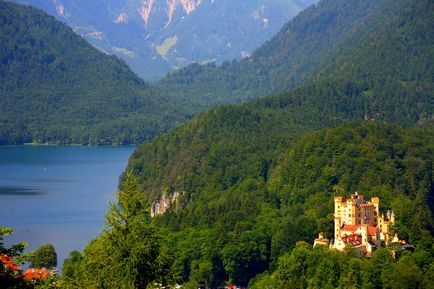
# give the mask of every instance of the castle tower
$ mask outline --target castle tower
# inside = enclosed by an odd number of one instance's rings
[[[378,197],[372,197],[371,199],[371,203],[373,204],[375,209],[374,209],[376,221],[377,226],[379,224],[378,219],[380,215],[379,206],[379,202],[380,202]]]
[[[342,197],[340,196],[335,196],[334,199],[334,205],[335,211],[334,215],[335,217],[339,215],[340,214],[339,209],[342,203]]]
[[[342,227],[341,218],[339,217],[335,217],[334,222],[335,223],[334,226],[335,231],[334,238],[335,240],[341,237],[341,225]]]

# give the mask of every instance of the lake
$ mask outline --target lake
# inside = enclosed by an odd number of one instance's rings
[[[0,226],[14,228],[13,236],[5,237],[6,244],[12,244],[22,241],[28,242],[31,250],[36,249],[43,244],[50,243],[55,246],[58,257],[58,269],[60,270],[64,260],[72,250],[76,249],[81,251],[90,240],[97,236],[102,231],[105,219],[104,215],[108,208],[109,202],[114,201],[119,175],[125,170],[129,156],[133,151],[134,147],[69,147],[47,146],[9,146],[0,148]]]

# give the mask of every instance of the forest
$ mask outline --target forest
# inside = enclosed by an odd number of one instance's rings
[[[432,123],[433,59],[432,2],[425,0],[416,2],[405,0],[394,1],[324,0],[302,12],[290,22],[272,39],[256,50],[250,58],[226,63],[220,66],[195,64],[172,73],[156,84],[149,84],[142,81],[120,60],[96,50],[66,26],[38,9],[5,2],[0,3],[1,36],[0,95],[0,144],[44,143],[98,145],[121,144],[137,144],[153,139],[156,134],[167,132],[200,112],[220,104],[239,103],[269,95],[310,87],[319,101],[323,101],[323,95],[343,93],[352,97],[359,105],[358,120],[386,115],[388,119],[400,123]],[[344,108],[347,99],[340,101],[339,94],[332,99]]]
[[[150,139],[156,134],[166,130],[189,117],[185,113],[179,112],[168,99],[135,75],[123,61],[97,50],[64,24],[40,10],[31,7],[0,1],[0,145],[10,144],[39,143],[100,145],[115,144],[137,144]]]
[[[333,227],[333,196],[360,192],[369,197],[378,196],[381,200],[381,210],[393,209],[399,217],[397,224],[399,235],[419,248],[425,248],[432,257],[433,209],[433,132],[432,128],[401,128],[372,121],[368,121],[362,124],[350,123],[335,128],[309,133],[297,141],[291,138],[290,127],[285,134],[270,130],[266,119],[258,123],[258,116],[251,119],[238,115],[213,130],[206,126],[184,131],[153,144],[145,145],[135,153],[129,165],[143,183],[145,195],[157,199],[162,193],[183,192],[179,207],[175,207],[156,219],[158,223],[179,235],[176,240],[183,246],[177,251],[187,250],[191,254],[184,258],[184,276],[190,278],[197,258],[202,262],[212,262],[212,269],[221,268],[211,277],[218,283],[233,277],[236,284],[247,285],[250,279],[266,270],[273,270],[281,256],[292,250],[298,241],[312,243],[318,232],[325,231],[329,236]],[[203,248],[204,244],[209,244],[205,254],[190,250],[191,243]],[[207,120],[219,122],[214,115]],[[226,117],[236,113],[232,111]],[[260,139],[260,143],[251,140]],[[208,123],[202,119],[201,124]]]
[[[146,181],[132,169],[123,177],[117,200],[107,212],[105,230],[81,252],[74,251],[64,263],[61,278],[52,283],[42,283],[49,288],[81,288],[146,288],[150,284],[183,284],[184,288],[214,288],[228,284],[260,288],[432,288],[434,262],[433,233],[434,226],[432,214],[434,207],[433,193],[434,132],[432,128],[408,128],[368,121],[360,124],[353,123],[311,132],[297,140],[278,145],[269,144],[276,149],[266,166],[261,153],[237,162],[236,168],[229,166],[224,170],[219,162],[228,162],[229,155],[217,159],[210,153],[201,160],[196,171],[188,171],[173,182],[169,177],[163,179],[167,192],[180,191],[182,196],[178,204],[173,204],[164,215],[151,218],[150,213],[152,178]],[[343,252],[320,247],[312,248],[312,243],[319,231],[330,235],[333,229],[333,195],[348,195],[356,190],[367,197],[380,196],[380,211],[393,210],[396,215],[396,230],[399,235],[417,248],[414,253],[398,250],[393,258],[391,251],[396,250],[394,246],[377,249],[371,258],[358,257],[350,246]]]
[[[433,1],[396,1],[324,0],[294,19],[273,39],[255,52],[252,58],[218,67],[212,64],[191,66],[170,75],[155,87],[182,104],[190,116],[211,104],[237,102],[272,94],[240,105],[226,104],[200,113],[188,121],[140,145],[130,158],[127,169],[120,179],[117,201],[109,207],[104,231],[81,252],[74,251],[65,262],[61,276],[55,280],[33,285],[63,288],[155,288],[180,284],[185,288],[218,288],[227,284],[253,288],[434,288],[434,218],[434,122],[433,82],[434,31],[432,27]],[[358,257],[350,246],[344,252],[311,246],[320,231],[330,237],[333,230],[333,196],[348,196],[356,191],[367,197],[380,197],[380,211],[393,210],[396,215],[395,232],[416,248],[414,252],[400,251],[393,245],[377,249],[370,258]],[[151,218],[150,210],[153,203],[176,192],[181,195],[164,214]],[[12,250],[0,244],[1,251],[20,260],[23,250]],[[291,46],[295,40],[302,42],[299,51]]]
[[[325,0],[305,10],[283,27],[276,36],[256,50],[251,57],[240,61],[227,62],[218,67],[212,63],[204,65],[192,65],[170,74],[159,82],[159,88],[167,94],[176,96],[188,108],[192,108],[194,112],[223,103],[238,103],[265,96],[285,92],[316,83],[320,84],[339,77],[341,85],[347,82],[360,85],[353,93],[359,93],[360,103],[367,101],[378,103],[377,109],[398,110],[409,108],[408,100],[410,97],[415,109],[428,106],[428,111],[432,111],[432,102],[429,98],[433,89],[433,54],[432,5],[431,1],[385,0],[380,1],[338,0]],[[395,103],[395,99],[401,102],[399,93],[403,95],[405,103]],[[422,117],[431,117],[425,112]],[[382,112],[374,110],[373,114]]]

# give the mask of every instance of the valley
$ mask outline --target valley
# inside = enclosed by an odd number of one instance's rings
[[[104,229],[80,251],[73,251],[65,261],[62,274],[35,286],[59,286],[67,288],[164,288],[429,288],[433,284],[434,188],[433,170],[434,166],[434,30],[432,25],[434,6],[433,1],[387,0],[321,0],[289,21],[270,39],[238,60],[194,63],[170,73],[156,83],[146,83],[135,75],[123,61],[97,51],[52,17],[32,8],[0,2],[3,35],[7,35],[1,75],[17,75],[2,79],[2,111],[0,138],[3,144],[21,143],[15,139],[45,143],[78,143],[94,145],[140,143],[130,156],[126,167],[119,179],[116,201],[109,204],[105,217]],[[142,1],[141,21],[152,27],[155,10],[164,14],[159,19],[166,25],[174,25],[181,15],[192,17],[201,9],[219,1],[167,1],[163,9],[157,9],[161,3],[157,1]],[[367,208],[378,205],[375,216],[354,216],[340,208],[342,197]],[[156,47],[160,57],[169,59],[183,39],[170,35]],[[313,245],[316,238],[325,244],[325,240],[345,241],[346,245],[334,244],[339,250]],[[358,224],[356,220],[383,223],[378,232]],[[49,37],[53,33],[70,39],[67,49]],[[24,253],[8,249],[0,242],[0,249],[18,260]],[[116,22],[129,24],[129,13],[116,15]],[[54,47],[52,54],[41,53],[35,43],[42,47]],[[71,66],[59,66],[66,54]],[[386,213],[387,219],[377,215],[381,212],[393,212],[393,219]],[[62,134],[53,134],[49,127],[59,128]],[[357,203],[361,195],[372,203]],[[21,282],[20,278],[9,278],[8,283]],[[82,62],[77,51],[89,58]],[[74,88],[73,94],[57,93]],[[68,9],[57,8],[67,17]],[[12,29],[29,33],[11,34]],[[26,67],[37,67],[32,75]],[[55,86],[54,93],[44,94]],[[26,60],[25,55],[37,55]]]
[[[125,61],[135,73],[147,81],[157,81],[169,72],[192,63],[200,63],[214,61],[221,63],[227,60],[240,59],[270,38],[287,22],[308,6],[317,2],[317,0],[256,0],[242,1],[220,0],[146,0],[96,1],[74,0],[15,0],[16,3],[29,4],[42,9],[66,24],[100,50],[117,56]],[[159,52],[158,47],[175,37],[179,40],[163,56]]]

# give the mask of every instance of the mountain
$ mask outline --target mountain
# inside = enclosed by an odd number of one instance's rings
[[[362,21],[357,33],[374,33],[368,46],[353,47],[351,56],[343,54],[335,70],[326,75],[312,77],[313,80],[287,92],[237,105],[221,106],[202,113],[165,135],[158,136],[152,141],[141,145],[132,155],[129,166],[140,178],[146,191],[154,200],[160,198],[164,191],[205,192],[211,194],[215,191],[228,191],[251,178],[267,180],[270,168],[276,165],[279,155],[300,137],[310,131],[340,125],[344,123],[368,121],[413,126],[432,127],[434,120],[433,85],[434,51],[431,13],[434,7],[431,1],[420,1],[416,4],[411,0],[355,1],[324,0],[306,13],[318,16],[310,18],[306,25],[311,28],[314,23],[324,23],[333,9],[337,12],[345,9],[355,11],[363,5],[367,5],[365,11],[376,10],[376,20]],[[345,51],[347,43],[337,47],[337,52]],[[290,26],[298,23],[298,16]],[[394,46],[400,40],[400,46]]]
[[[220,67],[195,65],[173,74],[173,87],[185,81],[186,91],[204,93],[200,88],[211,85],[209,100],[229,87],[254,89],[253,79],[256,75],[256,87],[271,85],[269,80],[281,80],[289,91],[242,104],[221,106],[202,113],[183,125],[140,146],[131,156],[127,170],[137,176],[144,190],[138,194],[158,205],[164,200],[171,200],[164,214],[154,218],[159,227],[167,230],[185,281],[212,282],[216,287],[227,279],[245,287],[256,275],[283,265],[277,260],[301,241],[312,242],[317,232],[332,228],[333,196],[337,191],[342,194],[358,191],[369,196],[379,195],[384,209],[393,209],[399,216],[396,229],[401,236],[418,247],[422,255],[431,255],[434,226],[432,216],[434,211],[433,190],[433,130],[434,110],[432,13],[434,8],[432,1],[391,0],[375,1],[339,1],[325,0],[301,14],[264,47],[263,63],[255,58]],[[299,37],[307,59],[294,59],[296,64],[306,63],[305,69],[284,60],[289,54],[285,44]],[[280,74],[275,65],[280,64],[282,68],[291,68]],[[296,78],[294,88],[285,79]],[[272,74],[261,68],[272,67]],[[240,70],[243,66],[259,70]],[[391,288],[378,283],[378,288]],[[235,81],[226,83],[231,75]],[[300,49],[296,55],[304,55]],[[312,59],[308,55],[319,55]],[[429,266],[422,272],[429,272]]]
[[[244,1],[222,0],[111,0],[107,1],[65,0],[14,0],[14,2],[29,4],[42,9],[66,23],[100,50],[116,55],[126,61],[137,74],[147,80],[158,80],[171,70],[188,65],[193,62],[202,62],[215,61],[219,63],[248,56],[253,50],[271,37],[289,20],[305,8],[318,0],[254,0]]]
[[[161,95],[133,73],[126,64],[115,57],[99,52],[69,28],[54,18],[35,8],[0,1],[0,144],[20,144],[28,142],[46,143],[113,144],[139,143],[183,120],[186,113],[180,113]]]
[[[433,120],[433,34],[430,24],[432,4],[427,0],[412,4],[401,1],[324,0],[302,12],[273,38],[254,52],[252,56],[240,61],[225,62],[220,66],[195,64],[171,74],[152,87],[142,82],[120,61],[92,50],[98,59],[111,59],[114,68],[95,65],[93,58],[81,61],[76,49],[65,48],[71,55],[65,56],[62,49],[43,53],[33,42],[41,37],[48,42],[51,36],[37,26],[29,29],[13,24],[23,30],[18,33],[5,32],[2,51],[4,61],[1,69],[6,77],[2,78],[3,110],[2,143],[42,142],[81,143],[135,143],[152,138],[157,133],[166,131],[182,121],[203,110],[219,104],[237,103],[275,93],[299,88],[306,101],[315,106],[333,107],[332,111],[346,114],[344,118],[359,119],[367,118],[394,121],[407,125],[417,123],[429,125]],[[66,70],[54,60],[52,55],[70,64]],[[23,49],[17,50],[14,43],[25,43]],[[59,34],[56,43],[65,46]],[[82,83],[72,82],[80,74]],[[17,67],[10,64],[12,58],[17,60]],[[82,45],[86,45],[82,39],[74,36]],[[27,102],[17,100],[24,95]],[[102,6],[98,6],[101,13],[105,13]],[[106,112],[100,110],[102,102]],[[101,3],[89,1],[93,5]],[[205,2],[197,7],[205,7]],[[26,67],[36,67],[32,71]],[[34,110],[34,115],[27,111]]]
[[[415,87],[422,86],[428,97],[433,90],[433,30],[429,23],[433,18],[422,10],[433,11],[430,1],[420,1],[416,4],[405,3],[401,1],[351,0],[339,0],[331,1],[325,0],[305,10],[291,21],[271,40],[253,52],[251,57],[239,61],[227,62],[220,66],[212,64],[202,65],[196,64],[177,71],[160,81],[160,88],[175,96],[181,103],[198,111],[222,103],[239,103],[246,100],[289,90],[312,82],[329,78],[343,77],[367,81],[372,88],[382,90],[386,83],[404,91],[419,91]],[[367,91],[372,101],[377,97],[381,100],[383,96]],[[391,83],[391,78],[400,79],[395,83]],[[427,105],[432,107],[432,103],[427,99]]]

